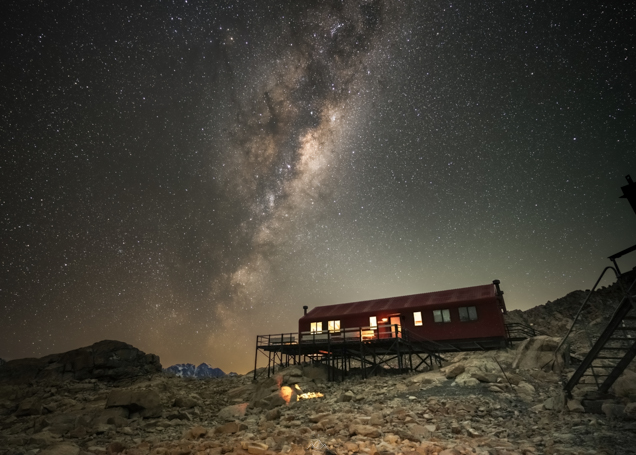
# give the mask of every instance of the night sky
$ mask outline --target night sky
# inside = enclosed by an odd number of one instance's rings
[[[246,372],[253,368],[255,335],[296,331],[303,305],[314,306],[484,284],[500,278],[509,309],[525,309],[593,285],[610,255],[636,243],[636,216],[620,195],[627,173],[636,178],[636,6],[631,2],[532,1],[528,2],[280,1],[137,0],[132,1],[9,0],[2,3],[0,125],[1,148],[0,356],[6,360],[62,352],[105,339],[118,339],[160,356],[163,365],[206,362],[225,371]],[[629,270],[636,262],[619,263]]]

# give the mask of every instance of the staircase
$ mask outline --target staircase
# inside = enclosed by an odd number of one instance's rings
[[[559,349],[567,339],[584,307],[605,273],[611,269],[615,274],[619,284],[624,292],[621,300],[604,331],[593,344],[591,349],[573,375],[564,387],[565,392],[570,396],[574,387],[580,382],[583,377],[592,377],[600,394],[607,394],[610,388],[636,356],[636,277],[621,273],[616,260],[636,250],[636,244],[613,255],[607,258],[613,263],[613,267],[606,267],[601,274],[576,316],[568,332],[559,346]],[[622,187],[623,198],[627,199],[636,214],[636,184],[628,174],[626,178],[628,184]]]
[[[573,388],[585,377],[592,377],[600,394],[606,394],[614,383],[636,356],[636,278],[627,288],[618,306],[605,329],[594,343],[591,349],[573,375],[564,387],[567,394],[571,395]],[[585,381],[588,385],[591,381]]]

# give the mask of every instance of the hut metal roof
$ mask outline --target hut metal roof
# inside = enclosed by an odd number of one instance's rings
[[[438,307],[446,305],[455,306],[464,302],[475,302],[481,300],[492,299],[496,297],[495,285],[491,284],[440,291],[395,297],[315,307],[300,319],[303,320],[329,319],[354,314],[368,314],[391,311],[409,310],[414,308],[431,307]]]

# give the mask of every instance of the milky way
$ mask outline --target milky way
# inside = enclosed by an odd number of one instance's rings
[[[626,173],[636,177],[634,82],[636,12],[631,8],[569,2],[545,4],[455,3],[420,4],[390,1],[210,2],[188,0],[84,5],[67,2],[36,5],[10,1],[3,22],[2,172],[0,358],[16,358],[65,351],[103,339],[119,339],[161,356],[163,364],[208,362],[223,369],[247,372],[253,365],[255,335],[295,331],[303,307],[503,281],[509,308],[526,308],[593,284],[609,255],[634,244],[634,213],[619,197]]]

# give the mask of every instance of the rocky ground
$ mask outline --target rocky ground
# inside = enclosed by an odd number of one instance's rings
[[[602,330],[621,296],[617,283],[594,293],[568,343],[555,354],[560,339],[542,336],[524,341],[513,349],[487,352],[448,354],[443,368],[428,372],[378,376],[365,379],[353,376],[342,382],[329,383],[325,368],[309,365],[287,368],[268,378],[262,372],[255,382],[252,375],[210,379],[179,378],[162,373],[158,358],[119,341],[104,341],[88,347],[39,359],[14,360],[0,366],[0,455],[96,455],[109,454],[146,455],[312,455],[605,454],[636,454],[636,373],[629,369],[614,385],[611,396],[590,396],[595,387],[581,383],[570,400],[562,394],[562,385],[575,369],[568,364],[569,354],[582,357],[589,348],[588,337]],[[508,321],[530,324],[546,335],[560,336],[567,330],[587,293],[578,290],[558,300],[524,312],[510,311]],[[302,399],[301,391],[323,394],[320,398]]]
[[[318,366],[293,367],[276,373],[276,377],[253,380],[252,376],[202,380],[185,379],[156,374],[110,382],[93,379],[0,385],[0,454],[48,455],[111,454],[147,455],[232,454],[270,455],[284,453],[295,455],[396,454],[413,455],[440,454],[636,454],[636,399],[636,373],[630,372],[617,383],[617,398],[591,403],[587,413],[579,400],[566,400],[561,391],[561,379],[573,370],[564,369],[561,374],[543,371],[537,367],[554,353],[546,350],[555,340],[539,339],[513,350],[455,354],[441,370],[361,379],[355,377],[339,383],[326,382],[326,371]],[[294,401],[300,393],[296,385],[304,392],[321,392],[324,397]],[[280,395],[280,386],[295,390],[288,405]]]

